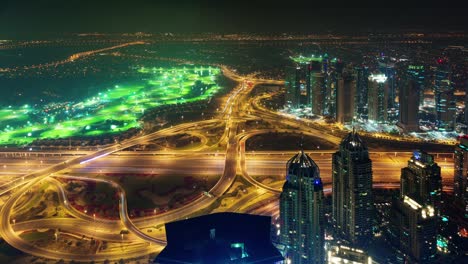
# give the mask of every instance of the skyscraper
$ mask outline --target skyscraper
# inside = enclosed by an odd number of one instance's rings
[[[420,93],[422,93],[424,89],[423,85],[424,81],[424,66],[412,65],[408,65],[406,71],[402,73],[401,84],[399,92],[399,121],[397,125],[405,132],[413,132],[419,130],[419,117],[418,117],[420,101]]]
[[[367,120],[368,116],[367,108],[368,98],[368,82],[369,72],[368,67],[364,66],[360,66],[362,67],[355,67],[356,75],[357,101],[356,99],[355,116],[358,118],[362,119]]]
[[[323,187],[319,172],[319,168],[311,158],[302,151],[290,159],[287,163],[286,182],[284,183],[283,190],[280,196],[280,218],[281,222],[280,233],[280,242],[286,246],[286,256],[295,264],[318,264],[324,262],[324,215],[322,202],[323,198]]]
[[[306,76],[308,67],[295,66],[293,67],[288,67],[286,70],[286,77],[285,81],[286,93],[286,106],[292,108],[297,108],[302,105],[304,100],[307,96],[303,99],[302,92],[309,87],[308,91],[310,92],[310,76]]]
[[[329,115],[330,117],[337,118],[337,96],[338,82],[342,75],[343,67],[344,65],[342,61],[334,59],[330,61],[330,66],[328,67],[326,89],[327,87],[326,94],[326,107],[324,114]]]
[[[436,251],[437,225],[437,217],[439,209],[441,190],[441,181],[440,168],[434,161],[433,156],[422,151],[415,151],[408,162],[408,166],[402,169],[400,188],[400,196],[393,201],[390,219],[390,225],[389,232],[391,241],[405,254],[407,260],[412,263],[425,263],[430,261],[435,258]]]
[[[315,72],[311,74],[312,78],[311,78],[312,100],[312,113],[315,115],[324,115],[324,114],[326,107],[326,74],[323,72]]]
[[[354,117],[354,113],[356,93],[356,84],[355,77],[351,71],[344,70],[342,76],[338,81],[338,85],[336,97],[336,102],[337,100],[336,107],[337,111],[336,118],[337,122],[344,124],[344,123],[348,123],[352,122]]]
[[[468,125],[468,79],[465,84],[465,93],[464,103],[465,107],[464,112],[464,123],[467,127]],[[467,132],[464,133],[467,134]],[[467,68],[468,70],[468,67]]]
[[[427,263],[435,258],[437,248],[436,244],[437,232],[437,217],[433,207],[429,205],[424,205],[419,203],[408,196],[404,195],[399,198],[394,200],[392,204],[392,208],[390,218],[390,227],[388,230],[391,234],[390,239],[397,248],[403,253],[407,263]]]
[[[407,167],[403,168],[401,172],[401,194],[402,196],[406,195],[421,204],[428,205],[438,208],[440,204],[442,187],[441,182],[441,168],[434,161],[434,156],[422,151],[415,151],[409,161]]]
[[[434,75],[434,86],[436,114],[436,129],[440,131],[452,131],[454,128],[455,117],[456,111],[456,103],[454,93],[454,89],[451,82],[451,74],[449,66],[447,62],[442,59],[437,59],[437,66]]]
[[[454,193],[457,205],[461,208],[462,213],[466,219],[468,216],[468,136],[465,136],[460,139],[460,143],[456,146],[455,150],[454,161]]]
[[[395,108],[396,90],[396,76],[395,65],[393,62],[385,61],[383,62],[379,62],[379,69],[387,78],[388,91],[387,102],[388,108]]]
[[[373,207],[372,184],[372,165],[367,147],[358,134],[353,131],[346,136],[341,143],[337,152],[333,154],[332,161],[332,169],[333,191],[332,212],[336,233],[342,238],[353,244],[360,246],[366,246],[370,241],[372,237],[372,223]]]
[[[383,74],[371,74],[368,78],[368,119],[373,121],[377,123],[387,123],[388,99],[388,85],[386,81],[387,77]]]

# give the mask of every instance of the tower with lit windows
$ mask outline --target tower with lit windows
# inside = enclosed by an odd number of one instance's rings
[[[454,88],[451,82],[451,73],[450,68],[447,62],[442,59],[438,59],[436,69],[434,75],[434,86],[436,118],[436,129],[440,131],[453,131],[455,123],[456,107],[456,102],[454,92]]]
[[[434,157],[431,155],[422,151],[415,151],[408,162],[408,166],[402,169],[400,188],[400,196],[393,201],[390,217],[390,228],[388,229],[391,241],[400,249],[410,263],[426,263],[431,261],[435,258],[437,249],[437,220],[439,209],[441,190],[441,181],[440,168],[434,161]]]
[[[408,65],[403,73],[402,72],[401,84],[399,92],[399,122],[396,124],[405,132],[413,132],[419,130],[419,108],[420,104],[421,96],[424,90],[424,66],[420,65]]]
[[[454,156],[454,194],[457,206],[461,208],[461,211],[465,219],[468,219],[468,136],[465,136],[460,139],[460,143],[456,146]]]
[[[368,78],[368,119],[377,123],[387,123],[388,99],[388,90],[387,77],[383,74],[371,74]]]
[[[341,143],[338,151],[333,154],[332,159],[332,179],[333,183],[332,212],[336,234],[350,243],[360,247],[367,246],[372,238],[373,203],[372,188],[372,162],[369,158],[369,154],[367,146],[363,141],[358,134],[353,131],[346,136]]]
[[[315,58],[309,57],[298,56],[296,57],[291,57],[294,66],[286,68],[286,79],[285,83],[286,89],[286,106],[293,108],[297,108],[301,106],[310,107],[312,98],[311,92],[311,88],[313,79],[312,75],[316,72],[319,72],[321,68],[321,65],[317,65],[319,59],[321,60],[321,58]]]
[[[387,109],[390,110],[387,117],[389,122],[396,121],[397,116],[395,114],[396,103],[395,102],[397,94],[396,93],[396,75],[395,64],[387,59],[389,57],[383,57],[378,63],[379,67],[379,71],[385,75],[387,88],[388,90],[386,100],[387,98]]]
[[[356,98],[356,82],[354,74],[352,74],[352,69],[346,68],[340,76],[337,83],[336,96],[336,121],[342,124],[351,123],[354,118],[354,110],[356,103],[355,96]]]
[[[442,186],[441,183],[441,168],[434,160],[434,156],[422,151],[415,151],[409,161],[407,167],[403,168],[401,172],[401,179],[400,184],[401,195],[405,195],[422,204],[426,205],[430,205],[436,208],[440,206]]]
[[[369,71],[368,67],[364,66],[359,66],[354,69],[356,73],[356,95],[357,93],[355,111],[354,115],[358,118],[364,120],[368,120],[368,111],[367,107],[368,99],[368,83]]]
[[[324,224],[323,199],[323,187],[318,166],[308,155],[302,151],[290,159],[287,163],[286,181],[283,186],[283,190],[280,196],[280,242],[285,246],[286,258],[295,264],[318,264],[324,263],[325,258],[324,247]]]

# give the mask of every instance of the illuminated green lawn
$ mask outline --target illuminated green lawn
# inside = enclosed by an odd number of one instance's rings
[[[33,108],[27,105],[21,106],[10,106],[0,110],[0,144],[24,144],[29,143],[36,139],[54,138],[64,138],[74,136],[92,136],[120,132],[139,126],[139,119],[147,110],[163,105],[192,102],[209,98],[215,94],[220,88],[216,83],[216,78],[220,73],[220,69],[211,67],[192,67],[164,68],[141,68],[137,70],[141,75],[141,80],[131,83],[114,86],[81,102],[54,103],[38,108]]]

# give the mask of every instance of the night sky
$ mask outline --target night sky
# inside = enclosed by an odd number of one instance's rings
[[[55,35],[82,32],[104,32],[113,33],[142,31],[151,33],[166,32],[184,33],[215,32],[223,33],[242,32],[263,32],[322,33],[330,31],[337,32],[366,32],[371,30],[386,31],[413,29],[431,31],[464,30],[468,29],[467,9],[448,5],[447,1],[438,1],[436,6],[426,1],[423,8],[369,8],[374,1],[359,5],[353,1],[324,1],[330,7],[319,7],[312,1],[303,1],[285,0],[276,4],[271,1],[187,1],[183,0],[163,1],[135,0],[126,1],[52,0],[2,0],[0,7],[0,37]]]

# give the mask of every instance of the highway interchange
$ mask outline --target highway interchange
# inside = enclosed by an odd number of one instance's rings
[[[211,205],[229,191],[239,176],[251,185],[248,189],[248,193],[215,210],[255,213],[276,216],[278,211],[277,197],[281,189],[287,159],[292,156],[294,152],[270,151],[250,152],[245,149],[246,142],[251,136],[272,132],[298,132],[286,127],[297,127],[303,134],[338,144],[342,139],[310,126],[306,122],[286,117],[262,107],[257,100],[249,99],[250,92],[259,84],[282,85],[282,81],[255,79],[250,76],[240,76],[223,65],[223,75],[239,83],[224,99],[224,103],[218,116],[212,119],[185,123],[103,147],[96,151],[78,151],[68,150],[60,151],[15,153],[6,151],[0,154],[0,173],[2,177],[0,184],[1,204],[0,236],[12,246],[26,253],[43,258],[82,261],[102,261],[110,259],[121,259],[124,252],[126,258],[138,257],[160,251],[166,243],[163,233],[152,234],[147,231],[148,227],[156,226],[190,216]],[[209,175],[220,175],[217,182],[206,195],[201,194],[192,202],[173,210],[152,216],[133,218],[129,218],[125,191],[117,182],[95,176],[100,173],[115,173],[117,172],[154,173],[159,175],[172,174],[185,174],[194,176]],[[64,178],[108,183],[119,192],[119,220],[100,219],[75,209],[68,201],[66,192],[59,180]],[[60,229],[62,233],[76,234],[107,241],[132,245],[125,249],[111,250],[88,255],[70,252],[63,252],[37,247],[20,237],[20,233],[38,229]],[[23,204],[18,202],[24,194],[43,183],[47,182],[53,185],[59,195],[59,202],[66,210],[69,218],[37,219],[20,222],[14,221],[16,212],[23,209]],[[405,165],[411,153],[380,152],[372,154],[375,187],[393,188],[398,185],[401,168]],[[152,151],[125,151],[131,147],[144,144],[155,139],[188,132],[201,137],[201,143],[192,149]],[[308,152],[320,167],[322,179],[326,184],[331,182],[331,151],[322,151],[312,150]],[[442,168],[444,184],[450,187],[453,173],[453,158],[451,154],[442,153],[437,161]],[[276,129],[263,129],[239,130],[240,125],[246,121],[260,119],[276,125]],[[224,129],[218,143],[210,146],[202,136],[204,131],[221,124]],[[271,183],[257,181],[270,176]],[[128,234],[123,235],[122,230],[127,230]]]

